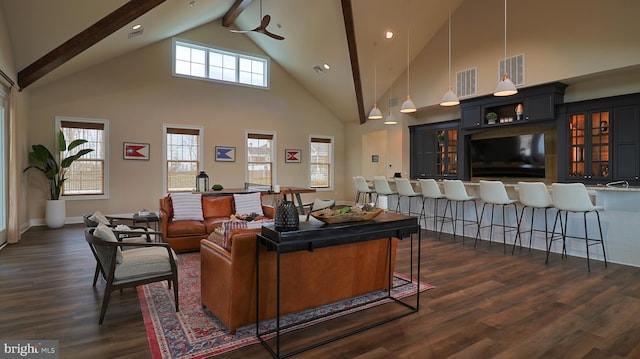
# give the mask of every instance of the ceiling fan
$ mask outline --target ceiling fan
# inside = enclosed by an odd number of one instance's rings
[[[270,32],[266,28],[269,24],[271,20],[271,15],[266,15],[262,16],[262,0],[260,2],[260,12],[261,22],[259,26],[251,30],[235,30],[231,29],[230,31],[236,33],[240,33],[257,32],[268,36],[274,39],[279,40],[284,40],[284,37]]]

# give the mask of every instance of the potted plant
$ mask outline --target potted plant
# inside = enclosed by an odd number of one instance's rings
[[[43,144],[32,145],[32,150],[29,154],[29,159],[32,164],[23,170],[23,173],[31,169],[35,169],[43,173],[47,180],[49,185],[49,199],[47,203],[46,218],[47,225],[51,228],[58,228],[64,226],[65,212],[65,202],[60,197],[63,185],[67,178],[66,172],[73,162],[85,155],[93,151],[93,149],[82,149],[71,155],[58,161],[61,156],[54,156]],[[63,152],[70,151],[84,144],[89,141],[82,139],[73,140],[68,146],[62,131],[60,131],[57,140],[57,145],[61,155]]]

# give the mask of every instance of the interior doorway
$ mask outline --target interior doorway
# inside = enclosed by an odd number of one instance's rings
[[[388,161],[388,149],[387,140],[388,134],[386,130],[385,130],[362,134],[362,155],[361,174],[366,180],[371,180],[376,176],[387,176],[386,170]]]

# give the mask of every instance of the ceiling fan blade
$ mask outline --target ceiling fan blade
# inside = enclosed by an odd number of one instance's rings
[[[261,23],[259,27],[260,28],[266,28],[269,24],[271,19],[270,15],[265,15],[262,19]]]
[[[286,39],[282,36],[272,33],[265,29],[261,32],[264,34],[274,39],[279,40],[283,40]]]

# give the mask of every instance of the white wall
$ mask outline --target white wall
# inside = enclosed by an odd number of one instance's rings
[[[163,195],[162,178],[163,173],[162,124],[179,124],[204,126],[204,168],[213,183],[220,183],[227,188],[238,188],[244,185],[245,161],[244,135],[246,130],[277,132],[277,183],[283,185],[308,186],[309,134],[331,136],[335,138],[335,190],[318,196],[325,198],[344,198],[343,123],[304,89],[275,62],[271,62],[271,81],[269,90],[172,77],[171,40],[167,39],[122,57],[109,61],[56,82],[31,89],[29,142],[53,146],[55,116],[108,119],[110,131],[109,167],[110,175],[110,199],[103,200],[67,201],[67,217],[76,217],[98,209],[105,213],[128,213],[144,208],[157,210],[159,198]],[[181,34],[176,37],[209,45],[255,54],[265,54],[245,36],[231,33],[215,22]],[[44,206],[47,191],[43,180],[37,173],[29,174],[30,191],[28,196],[29,218],[35,220],[44,218]],[[127,161],[122,158],[122,142],[150,143],[150,161]],[[214,162],[214,149],[216,145],[236,146],[236,162]],[[303,150],[302,163],[284,163],[284,148],[298,148]]]

